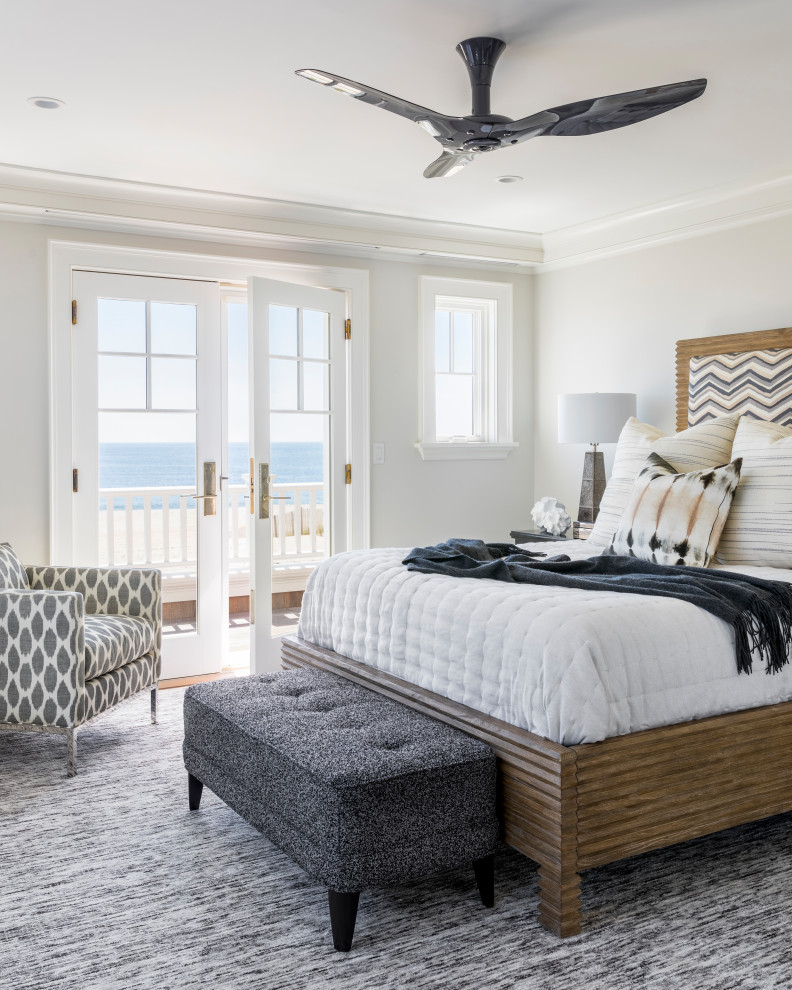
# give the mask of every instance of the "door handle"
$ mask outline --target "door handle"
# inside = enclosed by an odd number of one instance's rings
[[[258,517],[263,520],[269,518],[269,484],[270,478],[268,462],[259,462],[259,506]]]
[[[204,504],[203,512],[204,516],[214,516],[217,512],[217,477],[216,462],[204,462],[203,466],[204,482],[204,492],[203,496]]]
[[[269,494],[269,489],[271,478],[269,471],[269,465],[266,461],[259,464],[259,497],[258,502],[259,510],[258,515],[259,519],[267,519],[270,517],[269,508],[269,502],[273,500],[289,500],[291,496],[278,496]]]

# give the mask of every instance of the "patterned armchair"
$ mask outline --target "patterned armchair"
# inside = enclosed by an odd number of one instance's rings
[[[118,703],[146,689],[151,689],[151,719],[156,722],[158,681],[161,663],[161,575],[156,569],[23,566],[9,544],[0,544],[0,730],[24,730],[64,734],[67,738],[67,776],[76,775],[76,729]]]

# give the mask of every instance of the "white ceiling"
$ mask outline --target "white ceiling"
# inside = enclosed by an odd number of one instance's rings
[[[0,161],[13,165],[541,233],[727,184],[750,183],[789,172],[792,159],[792,4],[787,0],[296,0],[142,0],[122,5],[100,0],[29,0],[3,9],[4,52],[0,67]],[[542,138],[484,156],[463,172],[446,179],[423,180],[422,169],[440,152],[437,143],[415,125],[293,76],[298,67],[326,69],[446,113],[469,114],[469,83],[454,44],[468,36],[496,34],[510,43],[495,72],[492,111],[517,117],[576,100],[703,76],[710,81],[703,98],[658,118],[610,133],[574,138]],[[39,111],[25,101],[39,95],[58,97],[68,104],[60,111]],[[524,176],[522,183],[501,185],[494,178],[505,173]]]

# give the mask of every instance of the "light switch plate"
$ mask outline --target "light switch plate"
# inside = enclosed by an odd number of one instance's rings
[[[385,447],[384,443],[373,443],[373,465],[380,465],[385,463]]]

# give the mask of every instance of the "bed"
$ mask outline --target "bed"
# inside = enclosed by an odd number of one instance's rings
[[[449,645],[445,667],[439,664],[442,638],[428,638],[414,627],[408,602],[404,617],[405,628],[418,638],[414,648],[435,666],[430,678],[381,659],[379,668],[364,660],[368,643],[351,638],[348,652],[359,659],[299,637],[284,638],[283,666],[328,669],[487,741],[498,754],[500,773],[499,801],[504,840],[539,864],[540,920],[551,931],[565,938],[581,931],[580,875],[588,869],[743,823],[792,810],[792,761],[773,758],[773,754],[792,752],[792,700],[769,703],[776,695],[792,699],[792,672],[740,682],[743,709],[715,715],[696,696],[696,683],[686,685],[687,697],[674,724],[657,724],[668,717],[634,701],[646,694],[645,685],[624,677],[629,699],[606,697],[589,720],[590,688],[571,690],[559,705],[559,714],[540,722],[534,710],[541,711],[526,695],[518,667],[501,674],[498,688],[488,691],[487,678]],[[792,329],[680,341],[677,347],[677,430],[729,410],[778,419],[779,403],[792,407],[786,373],[770,375],[758,389],[763,375],[751,375],[746,396],[735,389],[735,368],[750,366],[757,351],[792,348]],[[689,641],[706,643],[708,671],[722,671],[734,659],[727,640],[717,641],[717,620],[677,614],[675,623],[708,622]],[[577,624],[583,641],[597,630],[599,608],[595,607]],[[629,665],[629,636],[620,634],[618,648]],[[369,558],[386,571],[391,563],[383,550]],[[608,650],[599,650],[598,662],[608,662]],[[629,623],[630,602],[623,605],[626,627]],[[673,606],[700,612],[684,602],[673,602]],[[777,572],[778,579],[792,579],[789,572]],[[638,612],[632,624],[641,626]]]

